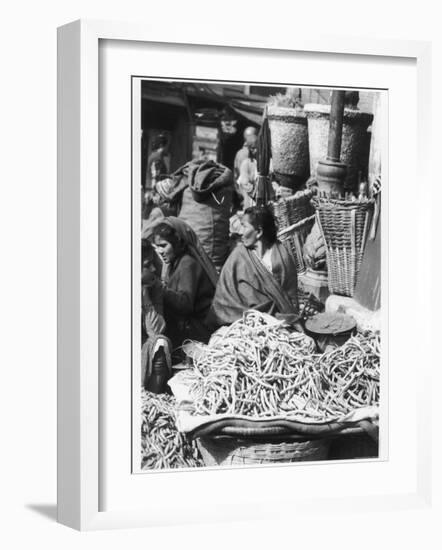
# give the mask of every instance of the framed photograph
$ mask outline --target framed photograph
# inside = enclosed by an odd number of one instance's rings
[[[295,40],[269,45],[238,40],[203,44],[178,35],[169,42],[140,26],[79,20],[59,29],[58,100],[59,260],[58,521],[81,530],[280,516],[338,506],[350,509],[356,500],[365,510],[425,505],[430,495],[428,403],[421,392],[430,368],[429,322],[422,312],[430,307],[429,250],[417,243],[431,241],[427,206],[414,190],[416,174],[425,175],[429,110],[426,82],[429,77],[429,44],[411,42],[366,42],[354,39]],[[410,250],[418,250],[416,259],[402,268]],[[413,336],[405,346],[403,335],[412,330]],[[410,318],[423,320],[411,329]]]

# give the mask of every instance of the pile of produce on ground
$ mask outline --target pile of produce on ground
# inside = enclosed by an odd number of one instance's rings
[[[142,390],[142,420],[141,425],[142,457],[141,466],[143,470],[165,468],[199,467],[203,465],[196,446],[177,430],[176,424],[175,399],[171,396],[164,394],[156,394]]]
[[[350,410],[366,406],[377,405],[379,401],[380,371],[380,340],[379,335],[373,333],[366,336],[360,334],[349,339],[345,344],[319,356],[316,363],[320,369],[325,396],[324,406],[344,414]]]
[[[309,421],[326,421],[340,418],[356,408],[377,405],[379,400],[380,350],[379,335],[358,335],[350,339],[341,347],[321,355],[317,354],[314,341],[303,333],[291,331],[280,321],[269,315],[252,310],[245,313],[242,319],[223,330],[222,337],[212,338],[208,345],[199,344],[192,352],[194,382],[190,389],[196,413],[205,415],[228,414],[262,418],[282,415],[295,417]]]

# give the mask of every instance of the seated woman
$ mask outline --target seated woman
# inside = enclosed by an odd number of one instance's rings
[[[166,384],[172,373],[170,351],[170,340],[164,336],[165,326],[163,314],[163,290],[158,276],[161,272],[161,261],[152,246],[147,240],[142,239],[142,262],[141,283],[142,313],[141,324],[142,330],[141,339],[142,343],[141,358],[141,384],[148,391],[155,393],[163,393],[167,391]]]
[[[206,320],[213,298],[217,281],[217,274],[214,266],[200,244],[193,230],[183,221],[174,217],[167,217],[153,229],[153,242],[166,267],[163,277],[164,282],[163,291],[164,316],[166,324],[165,334],[170,338],[174,349],[179,348],[185,339],[192,339],[207,342],[211,333]]]
[[[212,307],[212,311],[219,325],[228,325],[242,317],[243,312],[249,309],[254,309],[271,314],[298,314],[297,281],[297,274],[295,261],[288,248],[277,240],[277,232],[275,222],[272,214],[268,208],[255,206],[245,210],[242,220],[242,243],[238,244],[229,257],[221,272]]]

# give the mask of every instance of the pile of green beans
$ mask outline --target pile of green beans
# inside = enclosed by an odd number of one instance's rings
[[[199,347],[193,358],[195,380],[190,390],[197,414],[213,415],[223,413],[256,417],[272,417],[294,409],[293,398],[296,392],[296,408],[299,415],[311,418],[322,418],[317,409],[320,397],[317,387],[320,381],[314,363],[315,343],[311,338],[300,332],[290,331],[283,322],[269,315],[252,310],[245,313],[242,319],[232,324],[222,335],[207,346]]]
[[[371,334],[364,336],[360,334],[351,338],[343,345],[320,356],[317,361],[321,374],[323,382],[324,406],[332,410],[343,414],[355,409],[367,406],[375,406],[379,404],[380,392],[380,338],[378,334]]]
[[[320,355],[315,353],[315,345],[312,339],[300,332],[291,332],[277,319],[253,310],[245,314],[242,320],[236,322],[225,332],[206,346],[200,345],[193,358],[193,371],[194,381],[189,389],[196,415],[232,414],[258,418],[266,418],[278,416],[292,416],[310,422],[338,419],[356,408],[375,405],[379,403],[379,362],[380,352],[379,337],[375,335],[353,337],[341,347]]]
[[[143,470],[154,469],[182,468],[203,466],[195,445],[188,440],[185,435],[178,432],[176,425],[175,400],[172,396],[147,392],[142,388],[141,451],[141,466]]]

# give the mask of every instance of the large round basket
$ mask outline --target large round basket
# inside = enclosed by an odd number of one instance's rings
[[[363,256],[366,241],[368,236],[374,208],[374,200],[368,199],[351,201],[328,199],[314,199],[318,223],[323,235],[326,247],[329,289],[331,293],[352,297],[354,292]]]
[[[268,106],[267,114],[271,138],[271,145],[273,169],[278,179],[279,174],[283,179],[287,175],[289,180],[291,176],[307,179],[309,172],[309,148],[307,119],[303,110],[288,107]]]
[[[327,460],[330,443],[329,439],[324,439],[293,441],[265,442],[247,439],[240,439],[224,436],[198,438],[197,443],[205,465],[212,466],[251,465],[264,464],[287,463],[303,461]]]
[[[347,174],[344,186],[346,190],[356,190],[358,183],[358,175],[361,171],[365,177],[368,170],[368,163],[370,143],[370,135],[367,130],[373,119],[372,114],[354,109],[345,108],[344,113],[341,152],[341,161],[347,165]],[[329,129],[330,105],[316,104],[307,104],[304,108],[308,121],[308,128],[311,176],[316,177],[318,161],[326,158],[327,154]]]

